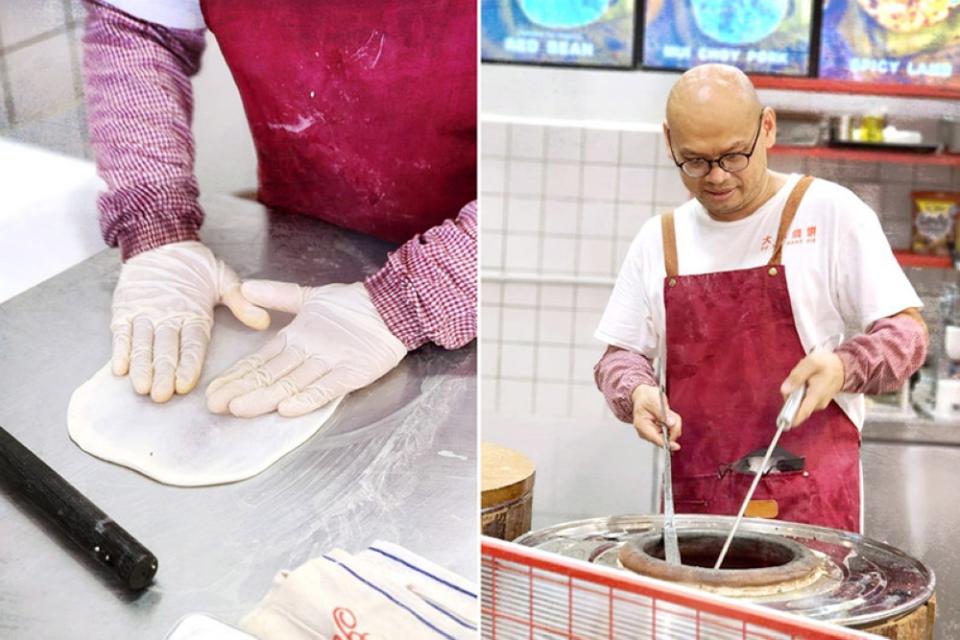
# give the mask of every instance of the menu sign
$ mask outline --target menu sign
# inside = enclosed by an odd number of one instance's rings
[[[820,77],[886,83],[949,86],[960,88],[960,0],[824,0],[820,62]]]
[[[646,3],[643,57],[643,66],[668,69],[685,69],[704,63],[723,63],[733,65],[747,72],[783,75],[808,75],[810,71],[810,49],[813,0],[650,0]]]
[[[636,0],[483,0],[481,5],[482,17],[482,33],[481,52],[483,60],[607,67],[633,67],[635,58]]]

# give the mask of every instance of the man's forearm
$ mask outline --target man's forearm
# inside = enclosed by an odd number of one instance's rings
[[[610,346],[594,368],[594,377],[598,388],[603,394],[609,406],[619,420],[629,423],[633,422],[633,406],[632,393],[640,384],[657,385],[654,369],[649,359],[639,353]]]
[[[429,341],[449,349],[459,348],[476,337],[477,316],[477,204],[473,202],[464,207],[456,218],[445,222],[408,241],[390,255],[384,268],[364,282],[374,304],[393,334],[409,349],[414,349]]]
[[[204,47],[204,31],[172,29],[138,20],[106,4],[86,0],[87,19],[83,42],[83,66],[90,135],[100,173],[109,188],[99,199],[101,231],[109,246],[120,245],[124,259],[167,243],[197,239],[202,220],[197,183],[193,173],[194,145],[190,128],[193,104],[190,76],[197,72]]]
[[[877,321],[866,334],[857,336],[845,342],[835,350],[844,365],[843,392],[875,394],[891,392],[903,386],[914,372],[923,364],[927,351],[927,329],[916,312],[905,313]]]

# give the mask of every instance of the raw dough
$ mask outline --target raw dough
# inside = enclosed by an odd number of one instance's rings
[[[216,415],[208,412],[204,391],[209,382],[239,359],[252,353],[276,333],[275,329],[259,332],[244,327],[224,309],[219,309],[204,371],[198,386],[186,396],[176,396],[165,404],[157,404],[133,391],[128,377],[113,377],[108,363],[73,393],[68,410],[68,428],[70,436],[82,449],[95,456],[133,469],[165,484],[181,486],[203,486],[235,482],[258,474],[318,432],[335,411],[341,398],[311,414],[295,418],[280,417],[276,412],[252,419]]]

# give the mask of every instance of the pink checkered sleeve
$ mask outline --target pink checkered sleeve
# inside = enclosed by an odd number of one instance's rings
[[[892,392],[902,387],[913,373],[923,364],[927,351],[927,335],[925,327],[907,314],[882,319],[873,324],[868,333],[857,336],[841,344],[835,351],[842,361],[844,368],[843,392],[875,394]]]
[[[604,396],[610,408],[619,420],[629,423],[633,423],[633,391],[641,384],[656,386],[657,382],[653,366],[649,359],[638,353],[610,345],[594,368],[594,378],[597,386]]]
[[[204,46],[204,31],[172,29],[136,19],[104,3],[86,0],[87,19],[83,42],[83,67],[89,128],[99,172],[108,186],[98,199],[101,231],[108,246],[120,246],[123,259],[167,243],[197,239],[203,215],[197,200],[199,192],[193,170],[194,145],[190,127],[193,107],[190,77],[198,71]]]
[[[384,267],[364,282],[374,304],[393,334],[412,350],[429,341],[448,349],[459,348],[476,337],[477,320],[477,203],[471,202],[462,209],[457,217],[414,237],[390,254]]]

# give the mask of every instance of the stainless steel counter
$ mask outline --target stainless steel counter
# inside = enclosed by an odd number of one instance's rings
[[[944,422],[918,417],[910,420],[868,419],[863,431],[862,461],[864,477],[865,535],[884,541],[920,559],[934,570],[937,582],[936,587],[938,606],[935,636],[938,640],[951,640],[960,637],[960,549],[956,542],[956,533],[960,528],[960,513],[955,492],[960,481],[960,423]]]
[[[875,418],[868,415],[862,434],[864,443],[908,444],[953,447],[960,447],[960,421],[953,421],[935,420],[921,416],[899,420],[887,418]]]
[[[339,407],[333,428],[305,443],[259,476],[231,485],[188,489],[165,486],[129,470],[93,458],[74,445],[66,433],[66,408],[72,391],[110,358],[109,305],[119,268],[117,251],[106,251],[0,305],[0,424],[156,554],[160,565],[154,585],[139,595],[128,595],[14,497],[0,492],[0,638],[162,638],[184,614],[202,610],[233,624],[266,593],[277,570],[294,567],[334,546],[356,551],[378,538],[399,543],[474,581],[478,580],[476,405],[475,346],[450,352],[428,346],[410,355],[395,371],[365,390],[353,394]],[[284,279],[310,284],[357,280],[377,269],[392,246],[300,216],[268,212],[254,203],[225,196],[205,200],[204,240],[243,277]]]

